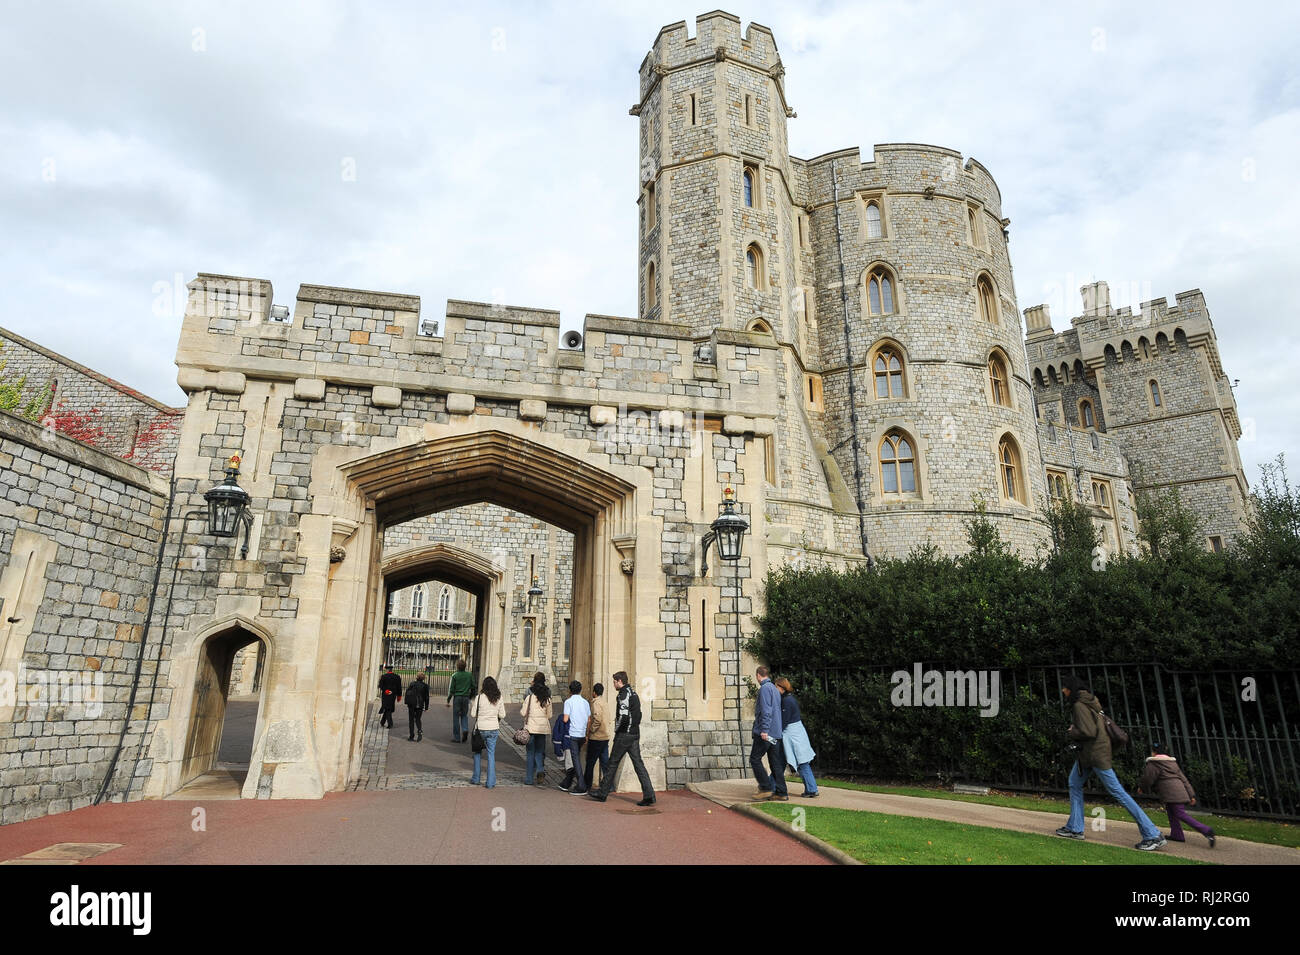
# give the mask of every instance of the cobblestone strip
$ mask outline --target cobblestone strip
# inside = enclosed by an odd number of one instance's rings
[[[373,710],[367,709],[366,723],[363,738],[363,749],[361,763],[361,775],[348,787],[350,791],[371,790],[380,789],[380,780],[386,776],[386,766],[389,735],[380,723],[381,718],[377,705]]]

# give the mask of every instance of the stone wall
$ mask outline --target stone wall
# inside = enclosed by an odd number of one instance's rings
[[[0,413],[0,653],[0,822],[7,823],[89,805],[101,788],[119,741],[137,665],[155,569],[167,495],[166,484],[156,475],[5,413]],[[159,664],[152,641],[142,665],[143,694],[138,696],[109,795],[118,800],[134,774],[138,786],[151,770],[151,760],[140,753],[147,719],[167,716],[166,703],[150,704],[149,684],[166,678],[167,656]],[[156,638],[158,620],[149,635]]]
[[[17,385],[22,394],[16,407],[8,409],[53,431],[154,471],[169,473],[175,452],[183,409],[169,408],[97,372],[0,327],[0,385]]]

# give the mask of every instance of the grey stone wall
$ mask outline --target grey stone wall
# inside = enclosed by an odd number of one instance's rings
[[[90,805],[104,780],[123,726],[153,580],[166,497],[166,484],[149,472],[0,412],[0,580],[5,581],[5,607],[0,632],[6,672],[0,674],[0,710],[12,715],[0,723],[0,822],[7,823]],[[165,683],[167,659],[156,665],[152,650],[142,665],[146,692],[138,697],[110,793],[119,798],[130,776],[147,777],[152,767],[149,758],[139,758],[146,716],[165,717],[166,703],[152,703],[147,687],[157,677]],[[36,608],[29,619],[21,606],[34,599]],[[45,686],[44,696],[24,691]]]

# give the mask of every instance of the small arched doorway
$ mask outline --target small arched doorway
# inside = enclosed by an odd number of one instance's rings
[[[255,634],[238,625],[208,637],[199,651],[180,779],[181,787],[211,773],[213,786],[234,782],[233,796],[237,797],[248,772],[260,712],[268,645]],[[236,675],[236,660],[241,664]]]

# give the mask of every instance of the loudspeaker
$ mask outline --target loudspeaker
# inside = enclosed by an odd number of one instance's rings
[[[570,330],[562,335],[562,346],[568,349],[581,349],[583,344],[583,336],[577,330]]]

